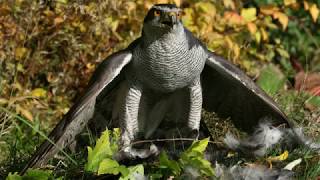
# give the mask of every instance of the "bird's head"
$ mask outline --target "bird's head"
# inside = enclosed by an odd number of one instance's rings
[[[173,4],[157,4],[153,6],[152,6],[150,10],[148,12],[144,20],[144,31],[147,31],[151,33],[161,32],[162,33],[166,33],[176,29],[182,26],[183,26],[181,20],[181,14],[182,10],[175,5]]]

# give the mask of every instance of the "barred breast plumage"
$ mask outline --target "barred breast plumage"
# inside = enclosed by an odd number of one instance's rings
[[[156,91],[167,92],[171,92],[189,85],[195,78],[200,76],[204,66],[207,54],[201,45],[198,44],[191,47],[189,41],[187,33],[183,30],[176,33],[165,34],[160,38],[150,43],[146,42],[134,50],[134,58],[132,65],[133,76],[144,86]]]

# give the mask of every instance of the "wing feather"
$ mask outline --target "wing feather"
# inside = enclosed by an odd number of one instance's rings
[[[254,128],[258,126],[259,122],[265,118],[270,118],[273,125],[277,125],[284,124],[290,127],[293,127],[286,116],[272,99],[262,90],[242,71],[225,59],[213,53],[209,52],[209,58],[207,59],[205,67],[201,75],[202,76],[203,98],[203,108],[210,112],[216,112],[220,117],[227,118],[231,118],[236,127],[248,132],[253,132]]]
[[[54,155],[60,150],[67,146],[70,142],[74,140],[75,136],[81,132],[84,127],[93,116],[95,108],[96,98],[104,89],[111,88],[113,80],[117,79],[117,78],[125,66],[130,62],[132,58],[132,54],[130,48],[117,52],[110,56],[99,65],[97,69],[94,73],[89,83],[88,87],[83,96],[81,96],[62,119],[48,136],[49,139],[42,143],[21,172],[22,175],[29,168],[34,167],[38,167],[44,164]]]

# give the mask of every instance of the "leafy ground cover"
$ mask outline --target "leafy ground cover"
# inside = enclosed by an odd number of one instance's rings
[[[4,177],[21,169],[26,160],[66,111],[67,112],[73,101],[84,89],[89,78],[95,68],[105,57],[122,48],[139,36],[143,18],[148,8],[154,3],[169,2],[164,0],[113,1],[109,0],[87,1],[64,0],[48,1],[14,0],[5,0],[0,2],[0,177]],[[320,106],[320,56],[319,12],[320,0],[255,0],[251,1],[239,0],[208,1],[177,0],[171,1],[184,8],[183,23],[212,50],[224,56],[244,70],[265,90],[276,100],[289,117],[303,127],[309,136],[319,140]],[[29,176],[60,177],[76,176],[89,169],[85,164],[89,162],[86,158],[87,150],[67,157],[62,156],[51,163],[55,174],[43,171],[31,171]],[[314,179],[320,175],[319,155],[302,148],[289,153],[288,157],[272,164],[280,169],[292,161],[302,157],[302,162],[294,168],[299,179]],[[232,131],[241,136],[227,121],[223,121],[210,114],[210,125],[213,136],[221,142],[227,131]],[[162,171],[159,165],[155,166],[162,173],[176,175],[182,167],[181,162],[172,162],[163,153],[160,161],[170,167]],[[132,172],[143,172],[141,167],[124,167],[112,161],[114,168],[113,173],[118,172],[124,177]],[[247,163],[268,165],[266,158],[253,160]],[[275,150],[269,156],[277,156],[285,152]],[[77,161],[78,165],[74,166],[70,159]],[[93,148],[95,139],[89,138]]]

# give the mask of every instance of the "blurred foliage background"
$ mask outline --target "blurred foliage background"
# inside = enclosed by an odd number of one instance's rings
[[[287,112],[301,112],[308,115],[312,121],[304,122],[305,127],[311,124],[319,124],[320,90],[320,20],[319,16],[320,0],[208,0],[176,0],[172,1],[160,0],[135,1],[113,0],[1,0],[0,5],[0,156],[0,161],[8,161],[16,164],[28,156],[42,140],[36,133],[35,129],[48,132],[68,110],[74,100],[83,90],[96,66],[106,57],[112,53],[127,46],[130,42],[139,37],[144,16],[153,3],[175,3],[185,10],[182,19],[185,25],[189,29],[207,45],[209,49],[225,57],[244,70],[254,79],[259,78],[258,83],[281,103],[282,108]],[[34,129],[28,128],[25,124],[18,120],[15,115],[23,117],[33,125]],[[296,97],[301,94],[301,89],[305,97],[299,104]],[[290,116],[294,119],[299,119],[296,113]],[[282,89],[287,93],[279,93]],[[312,131],[318,133],[319,129]],[[5,168],[1,166],[0,171]]]

